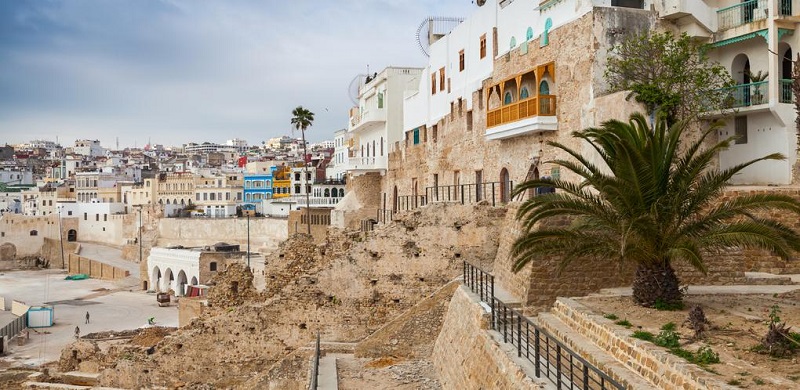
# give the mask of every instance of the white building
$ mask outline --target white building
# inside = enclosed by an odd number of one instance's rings
[[[347,141],[347,130],[345,129],[334,132],[334,138],[333,143],[334,152],[330,162],[326,169],[326,178],[335,180],[339,180],[343,179],[347,171],[349,162],[348,153],[349,145]]]
[[[97,157],[105,155],[105,150],[100,144],[100,140],[76,140],[73,147],[73,153],[85,156],[92,157]]]
[[[420,79],[422,68],[388,67],[379,73],[364,80],[364,84],[359,87],[359,105],[350,110],[350,121],[347,133],[353,141],[349,156],[348,167],[349,171],[355,175],[371,172],[385,173],[387,169],[388,153],[394,149],[394,144],[403,140],[403,100],[405,95],[417,92],[418,82],[411,81]]]
[[[32,171],[28,168],[10,168],[6,168],[0,169],[0,183],[8,185],[30,185],[34,184],[33,175]]]

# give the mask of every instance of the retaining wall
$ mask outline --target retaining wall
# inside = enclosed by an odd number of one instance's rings
[[[129,271],[87,258],[74,254],[70,253],[67,259],[69,274],[88,274],[91,278],[107,280],[115,280],[124,278],[129,276]]]

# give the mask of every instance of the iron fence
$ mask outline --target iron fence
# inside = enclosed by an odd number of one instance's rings
[[[374,227],[377,222],[375,219],[362,219],[360,223],[361,225],[360,231],[364,232],[370,232],[374,230]]]
[[[377,215],[376,217],[377,223],[381,223],[384,224],[391,222],[393,219],[394,214],[393,210],[389,209],[378,209],[377,211]]]
[[[426,187],[426,197],[432,201],[458,202],[462,204],[476,203],[485,200],[493,206],[496,206],[501,203],[506,203],[510,201],[514,186],[513,180],[505,182],[488,182],[473,184],[467,184],[436,186]]]
[[[309,390],[316,390],[318,387],[319,362],[320,358],[320,335],[318,330],[316,337],[315,344],[315,350],[313,358],[311,376],[311,380],[309,386]]]
[[[427,196],[421,195],[408,195],[404,196],[398,196],[397,198],[396,211],[408,211],[416,209],[425,206],[428,202]]]
[[[5,335],[9,339],[13,338],[15,335],[26,328],[26,314],[15,319],[0,329],[0,341]]]
[[[581,357],[575,352],[519,312],[494,296],[494,277],[464,260],[463,276],[465,284],[491,307],[491,328],[502,335],[504,342],[516,347],[517,356],[523,358],[533,363],[536,378],[545,378],[556,385],[557,389],[582,390],[624,390],[625,387]]]
[[[794,96],[793,89],[792,91],[793,80],[789,79],[781,79],[780,82],[780,95],[779,99],[780,103],[793,103],[795,99]]]

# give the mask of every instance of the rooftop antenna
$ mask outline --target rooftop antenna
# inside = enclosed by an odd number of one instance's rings
[[[429,48],[431,44],[448,34],[459,24],[463,22],[465,18],[453,17],[428,17],[421,22],[416,32],[416,39],[420,49],[426,57],[430,56]]]

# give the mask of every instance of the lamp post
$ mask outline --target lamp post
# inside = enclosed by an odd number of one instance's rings
[[[66,270],[66,265],[64,255],[63,233],[61,217],[61,213],[64,206],[60,205],[58,206],[57,207],[58,214],[59,230],[59,235],[60,247],[62,264],[62,268]]]

